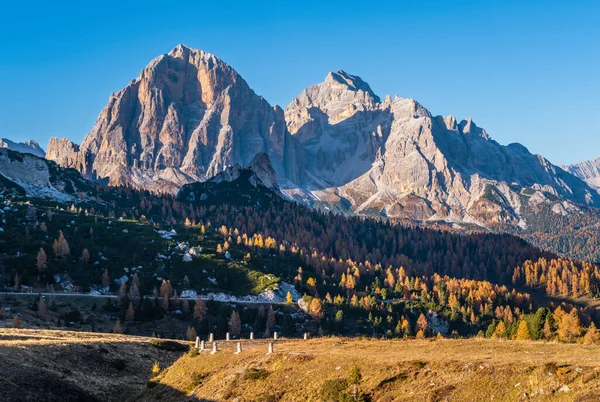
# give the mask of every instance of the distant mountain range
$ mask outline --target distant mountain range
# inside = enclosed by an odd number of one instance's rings
[[[565,170],[585,181],[592,187],[600,191],[600,158],[596,159],[582,162],[566,166]]]
[[[23,153],[28,153],[40,157],[45,157],[45,151],[41,148],[37,142],[33,140],[29,140],[23,143],[19,142],[15,142],[5,138],[0,138],[0,148],[4,148]]]
[[[434,116],[415,100],[388,96],[381,100],[362,79],[342,71],[330,72],[322,83],[307,88],[283,110],[256,94],[236,71],[214,55],[180,45],[167,54],[157,57],[124,89],[110,96],[95,125],[79,146],[66,139],[51,138],[45,156],[64,167],[74,167],[87,178],[104,180],[113,185],[123,185],[175,194],[184,184],[207,180],[233,165],[248,166],[259,152],[267,155],[277,176],[278,185],[285,196],[316,207],[347,213],[434,222],[441,221],[489,226],[527,227],[524,212],[548,207],[557,214],[577,210],[577,204],[600,207],[600,195],[589,184],[538,155],[533,155],[521,144],[500,145],[470,119],[458,121],[452,116]]]

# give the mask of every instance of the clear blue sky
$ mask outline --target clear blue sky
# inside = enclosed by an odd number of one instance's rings
[[[434,114],[453,114],[458,118],[471,117],[500,143],[519,142],[556,163],[568,163],[600,156],[600,1],[569,0],[557,1],[444,0],[382,1],[300,1],[248,2],[223,1],[163,2],[90,1],[83,5],[58,0],[54,2],[4,2],[0,14],[0,136],[16,140],[37,139],[44,148],[50,136],[65,136],[79,143],[91,128],[111,93],[124,87],[151,59],[181,43],[213,53],[235,67],[255,91],[272,103],[284,106],[305,87],[323,80],[328,71],[341,69],[364,78],[381,97],[388,93],[417,99]]]

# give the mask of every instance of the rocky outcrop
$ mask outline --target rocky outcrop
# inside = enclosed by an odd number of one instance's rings
[[[587,182],[591,186],[600,192],[600,158],[596,159],[582,162],[566,166],[565,170],[574,175]]]
[[[231,182],[238,180],[243,175],[245,171],[249,171],[248,180],[253,187],[263,186],[276,192],[280,191],[277,181],[276,174],[271,164],[268,156],[264,153],[258,153],[246,167],[243,167],[238,164],[228,167],[223,171],[219,173],[207,181],[210,182],[216,183]]]
[[[184,183],[206,180],[234,164],[247,166],[257,153],[263,152],[268,155],[278,176],[285,180],[300,181],[302,173],[297,166],[302,151],[297,142],[287,131],[282,108],[270,106],[263,98],[255,94],[237,72],[221,60],[211,54],[179,45],[170,52],[155,59],[126,88],[110,96],[108,103],[100,114],[95,125],[77,150],[64,140],[50,142],[48,146],[48,158],[57,161],[61,166],[73,165],[87,177],[107,178],[111,185],[127,185],[159,191],[175,192]]]
[[[5,186],[17,189],[19,193],[25,194],[29,196],[53,199],[65,202],[79,199],[79,195],[88,192],[91,188],[89,183],[82,179],[76,170],[59,168],[55,163],[27,153],[22,153],[6,149],[0,149],[0,182]]]
[[[25,141],[24,143],[19,142],[15,142],[5,138],[1,138],[0,141],[0,148],[4,148],[23,153],[31,154],[42,158],[46,155],[44,151],[39,145],[36,141],[32,140]]]

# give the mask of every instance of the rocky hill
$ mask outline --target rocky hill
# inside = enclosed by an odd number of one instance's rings
[[[585,181],[592,187],[600,191],[600,158],[596,159],[582,162],[570,165],[565,167],[567,171]]]
[[[0,148],[0,180],[5,187],[22,194],[62,201],[70,201],[75,199],[79,192],[87,192],[92,184],[81,178],[80,174],[75,169],[66,169],[59,167],[56,163],[33,155]]]
[[[211,54],[179,45],[170,52],[155,59],[126,88],[112,95],[91,131],[79,147],[67,140],[51,139],[46,156],[62,166],[77,168],[86,178],[107,179],[108,183],[175,194],[186,183],[206,180],[234,165],[247,166],[257,153],[265,153],[271,161],[281,190],[290,197],[312,206],[354,214],[492,226],[527,227],[524,210],[541,210],[548,205],[552,211],[578,211],[576,204],[600,206],[600,195],[581,180],[518,144],[500,145],[470,119],[458,121],[452,116],[434,116],[415,100],[388,96],[382,101],[362,79],[342,71],[329,73],[324,82],[307,88],[283,110],[272,106],[254,92],[233,68]]]

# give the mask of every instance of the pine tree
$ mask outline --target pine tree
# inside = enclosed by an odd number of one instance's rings
[[[205,311],[206,309],[205,304],[200,295],[198,295],[197,298],[194,308],[193,314],[194,320],[199,321],[199,322],[203,320],[205,316]]]
[[[426,317],[423,313],[421,313],[417,321],[417,331],[421,330],[425,333],[428,329],[428,321]]]
[[[125,320],[130,323],[134,321],[135,319],[135,310],[133,304],[130,302],[129,306],[127,310]]]
[[[57,258],[63,258],[69,255],[70,255],[70,249],[67,241],[62,231],[59,231],[59,237],[58,239],[54,241],[53,246],[54,253]]]
[[[105,269],[102,276],[102,283],[104,288],[108,289],[110,286],[110,279],[109,275],[108,270]]]
[[[124,333],[124,329],[122,327],[119,319],[117,319],[115,324],[113,327],[112,332],[116,334],[120,334]]]
[[[493,338],[495,339],[500,338],[504,338],[506,335],[506,330],[507,332],[506,326],[504,323],[504,321],[499,321],[497,325],[494,333],[492,337]]]
[[[561,341],[569,342],[573,342],[578,336],[579,338],[581,328],[578,313],[576,309],[574,309],[568,314],[565,313],[561,315],[560,321],[558,321],[558,328],[557,332],[558,336]]]
[[[491,338],[494,336],[497,324],[495,320],[493,320],[488,327],[485,333],[485,337],[487,338]]]
[[[265,334],[269,335],[272,333],[275,328],[276,324],[276,320],[275,313],[273,309],[272,304],[269,308],[267,315],[266,323],[265,328]]]
[[[121,281],[120,287],[118,295],[118,299],[117,299],[119,303],[123,303],[124,300],[127,295],[127,286],[125,280]]]
[[[36,261],[36,266],[38,273],[38,279],[39,281],[39,277],[42,273],[47,267],[47,256],[45,250],[42,248],[40,248],[37,254]]]
[[[238,336],[241,332],[241,322],[240,317],[237,311],[233,310],[231,314],[230,318],[228,322],[228,328],[230,333],[234,336]]]
[[[194,327],[188,327],[187,331],[186,332],[186,337],[188,341],[195,341],[198,335]]]
[[[47,310],[46,305],[43,298],[40,296],[37,307],[37,311],[39,316],[44,317],[46,316]]]
[[[358,387],[360,384],[362,380],[362,375],[360,369],[357,365],[354,365],[350,374],[348,378],[348,382],[352,385],[353,385],[353,398],[355,401],[358,400]]]
[[[600,336],[594,323],[595,322],[592,322],[585,335],[583,339],[584,344],[595,344],[599,342]]]
[[[545,340],[549,340],[552,338],[553,332],[551,328],[550,321],[548,317],[545,321],[543,329],[543,336]]]
[[[86,247],[84,248],[81,255],[80,259],[83,264],[87,264],[88,263],[90,258],[90,254]]]
[[[322,315],[322,304],[319,298],[313,298],[311,302],[309,307],[310,315],[315,319],[320,319]]]
[[[527,323],[525,320],[521,320],[519,323],[515,339],[518,340],[531,340],[531,337]]]
[[[286,303],[288,304],[292,304],[293,302],[293,298],[290,291],[288,291],[286,297]]]

